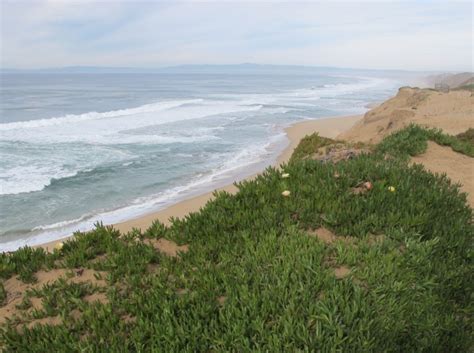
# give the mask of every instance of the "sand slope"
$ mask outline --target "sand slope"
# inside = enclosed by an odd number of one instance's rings
[[[427,150],[424,154],[412,158],[412,163],[424,164],[425,168],[432,172],[441,174],[446,173],[447,175],[453,182],[461,184],[461,191],[468,193],[467,200],[471,207],[474,208],[474,159],[462,154],[455,152],[449,147],[444,147],[432,142],[428,142],[428,146]]]
[[[423,89],[403,87],[399,91],[397,95],[382,104],[366,113],[363,118],[352,128],[338,137],[341,139],[377,143],[386,136],[412,123],[430,127],[439,128],[450,134],[457,134],[465,131],[469,128],[474,128],[474,97],[472,93],[466,90],[452,91],[448,93],[443,93],[427,89]],[[474,159],[459,153],[454,152],[450,147],[443,147],[429,141],[427,152],[422,155],[412,158],[412,162],[422,164],[429,170],[436,173],[445,173],[453,182],[462,184],[461,190],[468,193],[468,203],[474,208]]]
[[[313,133],[317,133],[321,136],[335,139],[336,137],[349,129],[362,119],[362,115],[355,115],[353,116],[347,116],[325,119],[309,120],[294,124],[287,128],[285,131],[290,142],[289,145],[278,158],[277,164],[288,162],[294,150],[298,145],[302,138]]]
[[[412,122],[423,126],[440,128],[449,134],[457,134],[474,126],[474,97],[472,93],[466,90],[452,91],[448,93],[444,93],[426,89],[404,87],[399,90],[398,94],[365,114],[363,119],[356,124],[353,128],[339,136],[340,139],[377,143],[386,136],[406,126]]]

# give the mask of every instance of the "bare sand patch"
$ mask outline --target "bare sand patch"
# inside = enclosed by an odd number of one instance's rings
[[[338,236],[328,229],[324,227],[320,227],[320,228],[312,230],[308,230],[306,231],[309,236],[314,237],[318,239],[324,243],[329,245],[337,241],[341,241],[346,244],[351,244],[355,246],[356,239],[354,237],[346,236]]]
[[[188,293],[188,290],[185,288],[179,288],[176,292],[177,295],[182,296]]]
[[[153,247],[157,250],[166,255],[172,257],[176,257],[180,254],[178,253],[183,253],[187,252],[189,248],[188,245],[182,245],[180,246],[178,245],[172,241],[162,238],[159,239],[147,239],[146,238],[145,243],[152,246]]]
[[[38,297],[30,297],[29,299],[31,304],[31,308],[34,310],[41,310],[43,306],[42,305],[43,299]]]
[[[446,93],[425,89],[402,87],[396,96],[367,112],[362,119],[355,124],[351,129],[340,134],[337,139],[375,143],[379,142],[386,136],[405,127],[411,123],[415,123],[422,126],[439,128],[449,134],[457,134],[465,131],[469,128],[474,127],[474,96],[468,90],[453,91]]]
[[[412,157],[411,162],[421,164],[427,169],[432,172],[441,174],[445,173],[453,182],[461,184],[461,190],[467,193],[467,199],[470,206],[474,208],[474,158],[472,158],[454,151],[449,147],[443,147],[433,142],[429,141],[427,150],[423,155]]]
[[[22,312],[17,307],[23,300],[28,290],[40,288],[46,284],[50,284],[62,278],[66,279],[69,283],[85,283],[87,282],[102,287],[106,286],[106,281],[100,278],[105,275],[105,272],[91,270],[89,269],[77,269],[73,270],[67,269],[52,269],[54,270],[46,271],[42,270],[37,272],[35,276],[37,280],[35,283],[25,283],[15,277],[12,277],[3,283],[7,296],[5,304],[0,307],[0,324],[4,323],[7,318],[11,318],[16,314]],[[30,297],[29,299],[34,309],[40,309],[42,306],[42,298]]]
[[[219,296],[217,299],[217,301],[220,306],[224,305],[227,299],[227,296]]]
[[[347,266],[341,266],[334,269],[334,274],[337,279],[341,279],[349,275],[351,271]]]
[[[61,318],[59,316],[55,316],[53,317],[47,317],[33,320],[27,324],[27,327],[31,329],[32,328],[35,326],[40,325],[49,325],[53,326],[60,325],[62,322]]]
[[[137,321],[136,317],[129,314],[122,316],[122,318],[121,318],[123,322],[128,323],[133,323]]]
[[[90,282],[90,283],[101,287],[105,287],[107,284],[106,280],[104,278],[106,274],[106,272],[100,271],[96,271],[89,269],[80,269],[75,271],[76,275],[76,276],[69,279],[71,281],[69,282],[78,283]]]
[[[331,244],[337,239],[336,235],[326,228],[322,227],[315,230],[308,231],[308,234],[317,238],[323,242],[327,244]]]
[[[89,295],[85,296],[83,299],[85,302],[92,303],[96,302],[101,303],[103,304],[108,302],[108,299],[106,294],[104,293],[99,292]]]

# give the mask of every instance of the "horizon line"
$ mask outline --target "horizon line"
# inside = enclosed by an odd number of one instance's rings
[[[245,66],[262,67],[281,67],[294,68],[317,69],[357,70],[380,71],[414,72],[437,73],[443,72],[450,73],[472,73],[472,71],[466,70],[445,70],[441,69],[437,70],[405,69],[389,68],[369,68],[347,67],[316,65],[279,64],[263,64],[259,63],[243,62],[244,63],[230,64],[217,64],[213,63],[195,64],[182,64],[158,66],[151,67],[147,66],[114,66],[92,65],[74,65],[51,67],[23,68],[11,67],[0,67],[0,71],[21,71],[25,72],[32,71],[53,71],[76,70],[82,69],[83,70],[91,69],[96,70],[138,70],[143,71],[164,70],[196,67],[194,68],[227,67],[241,67]]]

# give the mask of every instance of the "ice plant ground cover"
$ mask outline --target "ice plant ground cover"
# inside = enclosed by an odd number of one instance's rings
[[[384,139],[376,148],[379,153],[389,153],[393,156],[399,158],[404,158],[421,154],[427,150],[427,141],[430,140],[442,146],[449,146],[455,151],[474,158],[474,141],[472,138],[472,128],[457,136],[448,135],[437,129],[428,129],[412,124],[406,128],[395,133]]]
[[[313,135],[303,139],[289,164],[282,167],[288,178],[282,178],[282,171],[270,168],[253,180],[240,182],[238,194],[219,193],[199,211],[181,220],[175,219],[169,228],[157,222],[144,232],[134,231],[123,235],[111,228],[98,225],[94,231],[77,236],[50,255],[39,249],[24,248],[0,257],[0,301],[6,306],[8,281],[29,282],[31,287],[18,305],[17,314],[2,325],[0,339],[5,351],[52,352],[94,351],[217,352],[228,351],[247,352],[465,352],[472,348],[473,308],[472,210],[466,203],[466,198],[448,178],[426,172],[421,165],[408,166],[408,156],[422,153],[430,139],[472,156],[473,145],[441,132],[410,126],[372,147],[372,153],[335,163],[325,163],[307,158],[322,145],[330,145],[334,141]],[[38,287],[33,285],[45,270],[65,272],[63,279]],[[170,241],[182,245],[176,256],[157,250],[156,243]],[[353,193],[354,188],[368,181],[372,184],[365,192]],[[91,281],[77,281],[85,272],[94,274]],[[285,190],[291,191],[289,198],[281,195]]]

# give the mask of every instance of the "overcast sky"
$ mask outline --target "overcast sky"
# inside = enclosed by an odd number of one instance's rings
[[[182,64],[233,64],[247,62],[266,64],[295,64],[360,68],[378,68],[424,70],[472,70],[473,44],[472,1],[446,1],[441,2],[427,1],[310,1],[306,2],[258,1],[140,1],[93,1],[1,0],[1,67],[16,68],[38,68],[68,66],[112,66],[157,67]]]

